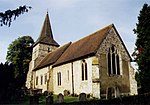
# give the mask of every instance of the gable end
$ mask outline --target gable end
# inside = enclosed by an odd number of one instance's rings
[[[128,61],[132,61],[132,59],[128,51],[127,50],[127,49],[119,34],[116,29],[114,25],[113,26],[109,31],[107,35],[102,42],[98,51],[97,50],[97,55],[99,53],[106,54],[111,46],[114,45],[118,48],[122,56],[122,58]]]

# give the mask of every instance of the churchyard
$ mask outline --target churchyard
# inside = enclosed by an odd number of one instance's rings
[[[76,95],[72,96],[73,95],[65,96],[61,94],[57,95],[49,94],[42,94],[26,96],[22,101],[15,102],[12,104],[17,105],[19,104],[20,105],[150,105],[150,93],[140,95],[130,96],[124,96],[117,98],[113,98],[108,100],[104,99],[100,99],[100,100],[92,98],[88,95],[84,94],[86,93],[81,93],[80,95]]]

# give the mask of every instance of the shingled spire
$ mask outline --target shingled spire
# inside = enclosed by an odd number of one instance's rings
[[[48,12],[47,12],[43,26],[39,37],[35,43],[34,46],[38,44],[38,43],[50,45],[54,46],[59,47],[59,44],[54,40],[51,27],[50,22],[50,21],[49,17]]]

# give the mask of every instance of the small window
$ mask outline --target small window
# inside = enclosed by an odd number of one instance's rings
[[[47,47],[49,48],[47,48],[48,52],[51,52],[51,48]]]
[[[81,69],[82,73],[81,71],[82,78],[82,81],[87,80],[88,80],[88,73],[87,68],[87,64],[85,60],[82,60]]]
[[[111,74],[111,56],[109,52],[108,54],[108,64],[107,62],[108,66],[108,74]]]
[[[45,85],[47,82],[47,74],[45,74]]]
[[[117,68],[117,74],[120,75],[120,64],[119,59],[119,55],[116,56]]]
[[[38,75],[36,78],[36,85],[38,85]]]
[[[87,63],[85,61],[85,80],[89,79],[88,78],[88,76],[87,73],[88,75],[87,70]]]
[[[57,74],[57,78],[58,86],[61,86],[61,72],[58,72]]]
[[[41,86],[43,83],[43,76],[41,74]]]
[[[82,82],[84,79],[84,64],[82,62]]]
[[[112,55],[112,72],[113,70],[112,74],[116,74],[116,60],[114,52]]]
[[[68,82],[69,80],[69,70],[67,71],[68,77]]]

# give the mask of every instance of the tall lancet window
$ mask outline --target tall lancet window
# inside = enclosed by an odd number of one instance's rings
[[[109,49],[107,56],[107,62],[108,74],[111,75],[111,74],[114,75],[120,75],[120,63],[119,58],[120,60],[118,51],[114,45],[112,45]]]
[[[58,86],[61,86],[61,72],[58,72],[57,75],[57,82]]]
[[[87,80],[88,80],[88,73],[87,68],[87,64],[85,60],[82,60],[82,66],[81,64],[82,68],[81,66],[82,74],[81,72],[82,76],[82,81]]]

